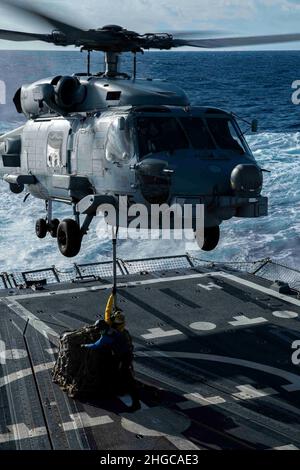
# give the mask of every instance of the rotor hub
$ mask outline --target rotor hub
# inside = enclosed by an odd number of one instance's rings
[[[120,32],[124,30],[124,28],[118,25],[106,25],[101,28],[97,29],[99,31],[109,31]]]

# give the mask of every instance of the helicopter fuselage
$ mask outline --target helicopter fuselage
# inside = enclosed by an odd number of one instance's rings
[[[19,106],[23,106],[23,112],[30,118],[22,128],[2,137],[2,159],[0,171],[14,192],[20,192],[25,186],[34,197],[48,201],[57,201],[73,205],[75,213],[85,215],[89,220],[84,228],[85,232],[99,205],[109,200],[117,205],[119,196],[127,196],[129,205],[139,203],[149,207],[154,204],[203,204],[205,208],[205,228],[210,229],[220,226],[223,221],[236,217],[254,218],[267,215],[268,199],[261,196],[263,180],[262,172],[255,160],[233,115],[220,109],[203,107],[192,107],[183,91],[164,82],[152,81],[98,78],[80,81],[74,89],[74,94],[82,100],[81,105],[68,95],[70,111],[55,116],[49,97],[49,86],[56,86],[61,79],[41,81],[22,89]],[[66,86],[53,108],[66,101]],[[56,88],[56,96],[62,91]]]

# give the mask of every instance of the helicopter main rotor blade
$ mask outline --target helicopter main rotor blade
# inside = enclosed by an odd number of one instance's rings
[[[169,34],[175,39],[182,39],[187,38],[191,39],[193,38],[197,39],[204,38],[206,39],[209,36],[214,36],[222,34],[223,35],[227,33],[227,31],[221,30],[223,31],[217,30],[208,30],[205,29],[201,30],[169,30],[168,33]],[[165,33],[165,31],[161,31],[161,33]]]
[[[209,49],[244,46],[255,45],[259,45],[281,43],[295,42],[300,40],[300,36],[299,32],[294,34],[275,35],[243,37],[227,38],[197,39],[193,40],[175,39],[173,41],[173,47],[177,47],[188,46],[202,48],[209,48]]]
[[[29,7],[28,5],[23,5],[19,2],[10,0],[0,0],[0,4],[6,5],[10,8],[12,8],[17,11],[30,15],[33,19],[38,20],[38,22],[45,21],[49,23],[53,28],[62,32],[65,34],[74,38],[83,32],[83,30],[67,23],[59,19],[54,15],[48,12],[45,12],[33,7],[33,6]]]
[[[39,22],[46,22],[51,25],[54,29],[50,34],[44,34],[20,32],[16,31],[0,30],[0,39],[5,39],[15,41],[24,41],[39,40],[61,46],[73,45],[88,50],[95,50],[99,51],[120,53],[125,52],[140,52],[145,49],[154,49],[167,50],[178,47],[187,46],[210,49],[257,45],[280,43],[284,43],[300,41],[300,33],[290,34],[255,36],[243,37],[207,38],[207,36],[219,34],[217,31],[175,31],[172,33],[149,33],[141,35],[133,31],[129,31],[117,25],[109,25],[96,30],[92,29],[88,30],[79,28],[71,25],[60,19],[53,13],[46,12],[36,7],[21,4],[20,0],[0,0],[0,3],[8,8],[12,8],[19,13],[27,14]],[[191,36],[199,36],[194,38]]]
[[[31,41],[38,40],[46,42],[52,42],[50,36],[46,34],[27,33],[27,32],[12,31],[0,29],[0,39],[8,40],[13,41]]]

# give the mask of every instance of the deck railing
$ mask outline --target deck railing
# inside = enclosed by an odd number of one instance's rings
[[[179,256],[158,257],[143,259],[134,259],[126,260],[118,259],[117,264],[117,272],[118,276],[124,276],[132,274],[143,274],[152,272],[185,270],[193,268],[204,268],[209,269],[214,268],[226,270],[250,273],[262,278],[272,281],[282,281],[288,283],[290,287],[300,292],[300,271],[273,261],[270,258],[257,261],[243,262],[218,262],[205,260],[188,254]],[[64,270],[60,270],[54,266],[48,268],[30,271],[21,272],[5,273],[0,273],[0,289],[12,289],[16,288],[27,287],[35,283],[41,282],[51,284],[89,280],[99,280],[112,278],[113,274],[113,266],[111,261],[103,261],[103,262],[84,264],[74,264],[68,269]]]

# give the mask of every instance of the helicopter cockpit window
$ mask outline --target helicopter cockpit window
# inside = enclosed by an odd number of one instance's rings
[[[62,165],[62,153],[64,136],[63,132],[50,132],[48,136],[47,145],[47,166],[51,168],[60,168]]]
[[[218,146],[222,149],[230,150],[235,151],[241,154],[245,154],[246,150],[244,145],[233,123],[230,119],[222,118],[207,118],[207,124],[210,131]]]
[[[180,121],[193,147],[198,150],[215,149],[215,145],[211,137],[203,119],[195,117],[188,117],[184,118],[181,118]]]
[[[111,162],[115,162],[124,163],[128,162],[134,155],[134,139],[133,130],[130,125],[129,121],[124,118],[116,118],[110,125],[108,130],[106,142],[105,147],[105,151],[106,159]]]
[[[181,127],[176,119],[171,117],[141,117],[137,119],[137,131],[138,137],[140,158],[153,153],[157,153],[166,151],[173,152],[177,150],[189,148],[189,143]]]

